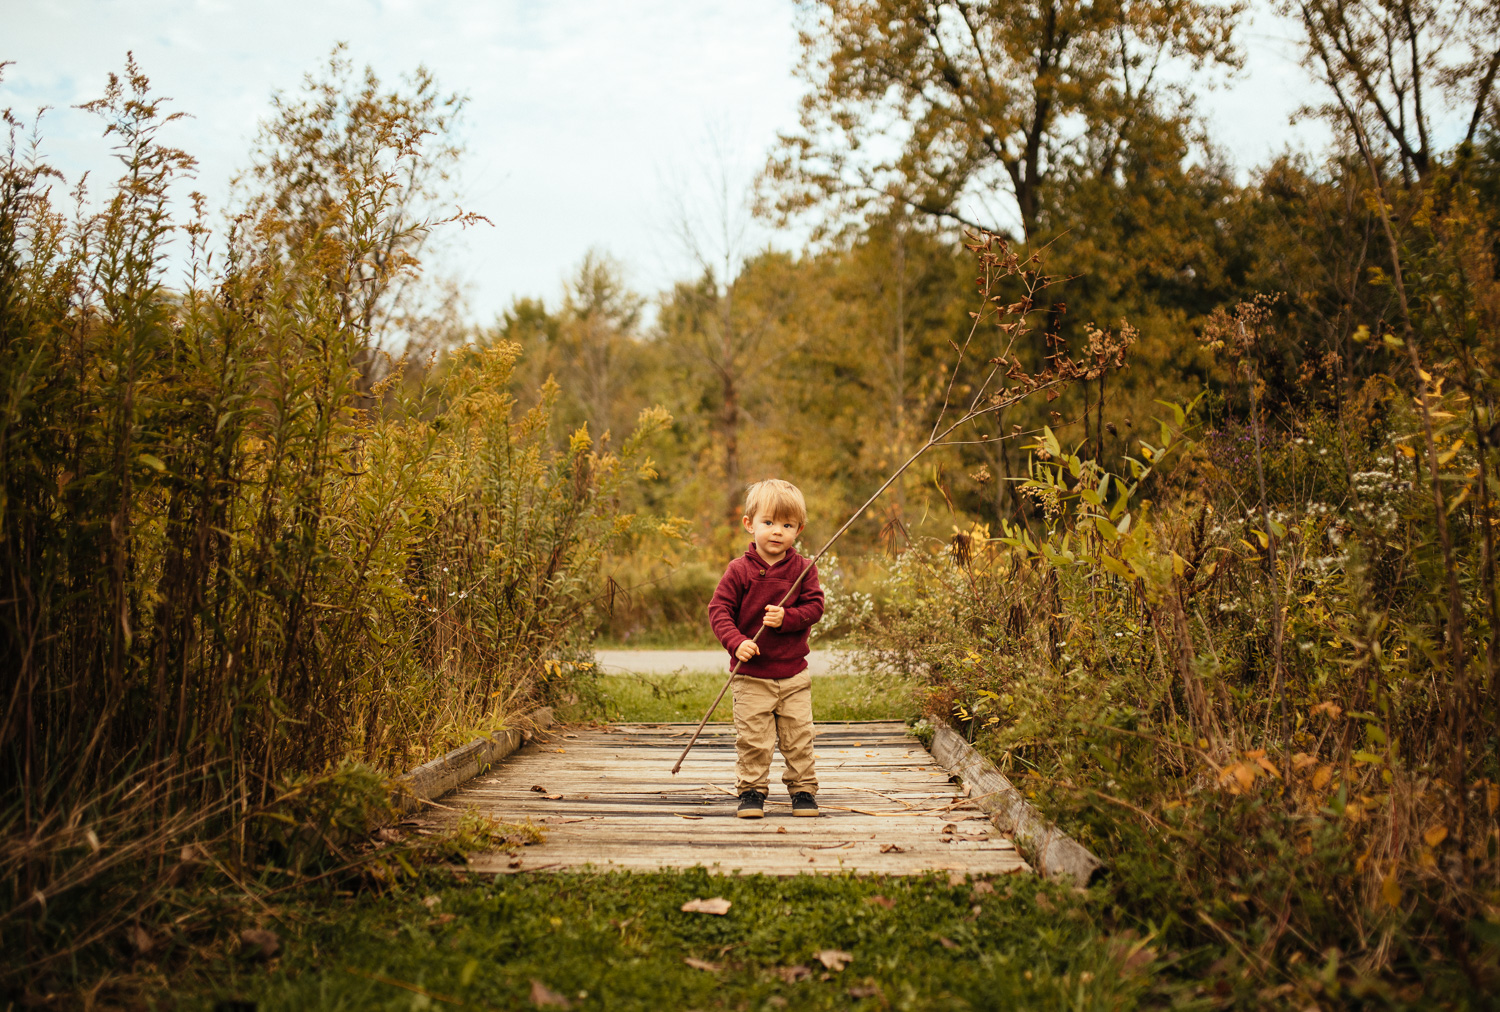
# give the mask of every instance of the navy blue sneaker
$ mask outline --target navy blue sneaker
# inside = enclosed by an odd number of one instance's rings
[[[739,796],[739,803],[737,813],[737,818],[762,818],[764,814],[764,803],[766,799],[766,795],[753,789],[742,792]]]

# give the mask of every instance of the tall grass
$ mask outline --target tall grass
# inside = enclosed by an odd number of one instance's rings
[[[387,773],[422,759],[478,727],[520,719],[574,678],[589,614],[601,595],[594,576],[599,555],[645,523],[612,508],[623,484],[651,473],[642,442],[668,419],[656,410],[616,450],[581,429],[562,450],[545,438],[554,392],[524,411],[505,393],[519,350],[511,345],[458,352],[433,378],[405,381],[403,361],[377,360],[379,304],[418,269],[409,240],[444,223],[403,214],[403,186],[423,139],[394,120],[326,170],[340,183],[293,221],[268,202],[236,217],[222,239],[211,238],[201,197],[185,218],[169,197],[194,162],[162,140],[170,117],[134,64],[91,109],[103,119],[123,171],[95,212],[59,197],[61,183],[11,114],[0,176],[0,669],[6,671],[0,734],[0,930],[30,982],[148,910],[179,873],[194,840],[233,882],[252,877],[279,804],[353,759]],[[98,889],[74,920],[58,913],[90,882]],[[188,265],[180,283],[169,283],[169,256]]]

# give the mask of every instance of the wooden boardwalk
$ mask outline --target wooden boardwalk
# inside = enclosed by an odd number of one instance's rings
[[[780,757],[773,763],[770,799],[764,820],[735,819],[734,732],[731,724],[709,724],[677,777],[668,772],[692,731],[693,724],[625,724],[599,728],[558,728],[440,800],[448,819],[471,808],[508,822],[531,820],[546,831],[546,842],[504,853],[474,855],[469,868],[475,871],[651,870],[703,866],[717,872],[785,875],[842,872],[912,874],[936,870],[987,876],[1030,870],[1011,843],[957,789],[919,741],[899,722],[818,723],[816,748],[822,817],[794,818],[780,778]]]

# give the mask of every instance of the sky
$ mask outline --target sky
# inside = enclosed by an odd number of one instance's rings
[[[447,238],[433,268],[462,282],[472,319],[487,323],[520,295],[557,301],[564,281],[591,248],[618,258],[632,287],[650,295],[697,271],[677,226],[685,214],[699,233],[711,227],[706,199],[694,199],[718,173],[745,187],[762,166],[778,132],[795,128],[802,84],[794,74],[799,54],[793,0],[530,0],[40,0],[0,0],[0,61],[11,61],[0,84],[0,104],[25,117],[45,105],[43,153],[72,180],[88,169],[99,179],[112,176],[109,148],[96,119],[72,107],[101,95],[108,72],[122,70],[127,50],[185,119],[173,125],[166,141],[193,152],[199,163],[195,186],[221,207],[276,91],[296,91],[305,74],[323,65],[336,42],[347,42],[349,58],[390,80],[425,64],[445,89],[469,96],[460,135],[467,150],[454,183],[462,207],[492,221]],[[1288,126],[1289,116],[1310,91],[1287,26],[1263,11],[1243,28],[1246,70],[1197,96],[1212,136],[1242,173],[1289,147],[1313,150],[1325,141],[1316,125]],[[752,245],[798,248],[803,235],[756,224],[747,239]]]

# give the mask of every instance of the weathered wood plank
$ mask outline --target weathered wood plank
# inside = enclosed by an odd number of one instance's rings
[[[1067,876],[1084,885],[1103,868],[1102,862],[1090,852],[1040,815],[1000,771],[946,724],[939,723],[934,737],[933,754],[942,765],[963,779],[972,800],[990,814],[997,827],[1013,836],[1025,853],[1030,856],[1040,874],[1046,877]]]
[[[735,819],[733,726],[709,725],[679,776],[669,775],[670,760],[692,730],[692,725],[623,725],[611,728],[565,729],[518,751],[508,762],[442,799],[448,819],[471,807],[506,821],[532,820],[547,832],[545,843],[504,854],[477,855],[470,864],[474,870],[499,873],[530,870],[675,868],[701,865],[719,871],[784,875],[843,871],[907,875],[935,870],[989,875],[1029,870],[1013,843],[955,790],[947,775],[902,725],[890,722],[819,725],[816,746],[824,814],[818,819],[793,818],[775,768],[765,820]]]

